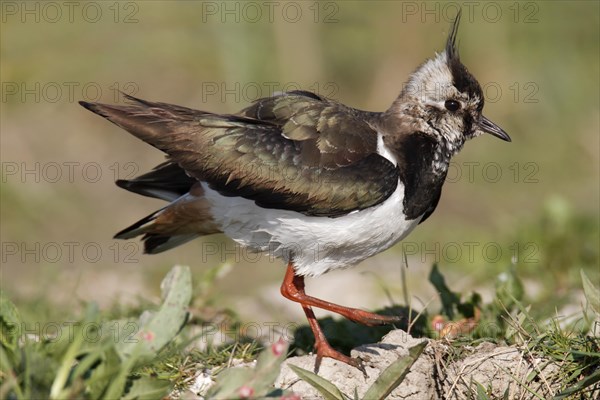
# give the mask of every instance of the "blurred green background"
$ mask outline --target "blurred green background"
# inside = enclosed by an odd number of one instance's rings
[[[3,2],[2,6],[1,45],[1,209],[2,261],[0,286],[17,304],[38,301],[75,306],[82,300],[95,300],[103,306],[158,294],[157,282],[173,264],[188,264],[198,277],[213,265],[230,264],[213,290],[224,306],[235,308],[247,318],[280,316],[284,309],[277,289],[284,272],[282,262],[244,252],[222,236],[209,237],[157,256],[143,255],[138,242],[112,241],[112,234],[163,205],[159,202],[119,190],[112,181],[142,173],[164,160],[161,153],[77,105],[77,101],[122,102],[118,90],[151,100],[162,101],[215,112],[234,112],[275,91],[304,88],[366,110],[384,110],[392,103],[413,69],[442,49],[458,3],[382,1],[214,2],[189,1],[87,2]],[[484,292],[493,290],[492,277],[513,263],[525,278],[531,302],[568,295],[574,290],[567,283],[583,268],[598,283],[599,153],[600,121],[599,2],[556,1],[552,2],[471,2],[464,6],[459,35],[461,58],[483,86],[487,97],[484,113],[512,136],[510,145],[488,136],[471,141],[454,161],[442,198],[434,215],[407,239],[409,293],[425,303],[433,295],[425,280],[432,262],[438,261],[455,287]],[[402,252],[401,244],[354,269],[334,273],[309,283],[309,292],[349,305],[379,308],[385,300],[378,276],[400,300]]]

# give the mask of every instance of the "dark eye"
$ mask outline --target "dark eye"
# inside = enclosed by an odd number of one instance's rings
[[[445,104],[446,109],[452,112],[457,111],[459,108],[460,110],[460,104],[458,101],[452,100],[447,100],[446,99]]]

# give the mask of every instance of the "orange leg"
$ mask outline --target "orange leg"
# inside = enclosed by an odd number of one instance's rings
[[[365,372],[360,360],[351,358],[342,354],[331,347],[318,323],[311,306],[335,312],[352,321],[370,326],[396,323],[402,319],[398,317],[384,316],[353,308],[345,307],[306,295],[304,288],[304,277],[296,275],[291,261],[288,265],[284,279],[281,288],[281,292],[283,296],[293,301],[301,304],[305,313],[312,331],[315,337],[315,347],[317,351],[317,358],[315,367],[315,371],[318,371],[322,358],[327,357],[332,358],[356,367]]]

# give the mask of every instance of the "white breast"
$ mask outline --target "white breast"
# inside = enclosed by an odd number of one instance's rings
[[[404,186],[400,181],[395,192],[381,204],[336,218],[306,216],[300,213],[286,210],[268,209],[257,206],[253,201],[238,197],[226,197],[211,189],[203,183],[206,198],[211,202],[214,218],[225,234],[237,242],[256,250],[267,252],[286,261],[293,260],[298,275],[316,276],[333,269],[349,267],[392,246],[411,232],[421,219],[406,220],[402,212],[402,203],[404,195]]]

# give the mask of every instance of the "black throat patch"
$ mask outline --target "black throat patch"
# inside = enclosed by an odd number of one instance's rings
[[[437,148],[440,144],[431,136],[418,132],[404,136],[398,146],[401,151],[397,152],[400,179],[404,185],[404,192],[403,208],[407,219],[413,219],[423,216],[421,223],[434,211],[440,198],[442,188],[446,175],[446,171],[441,172],[435,170],[434,165]]]

